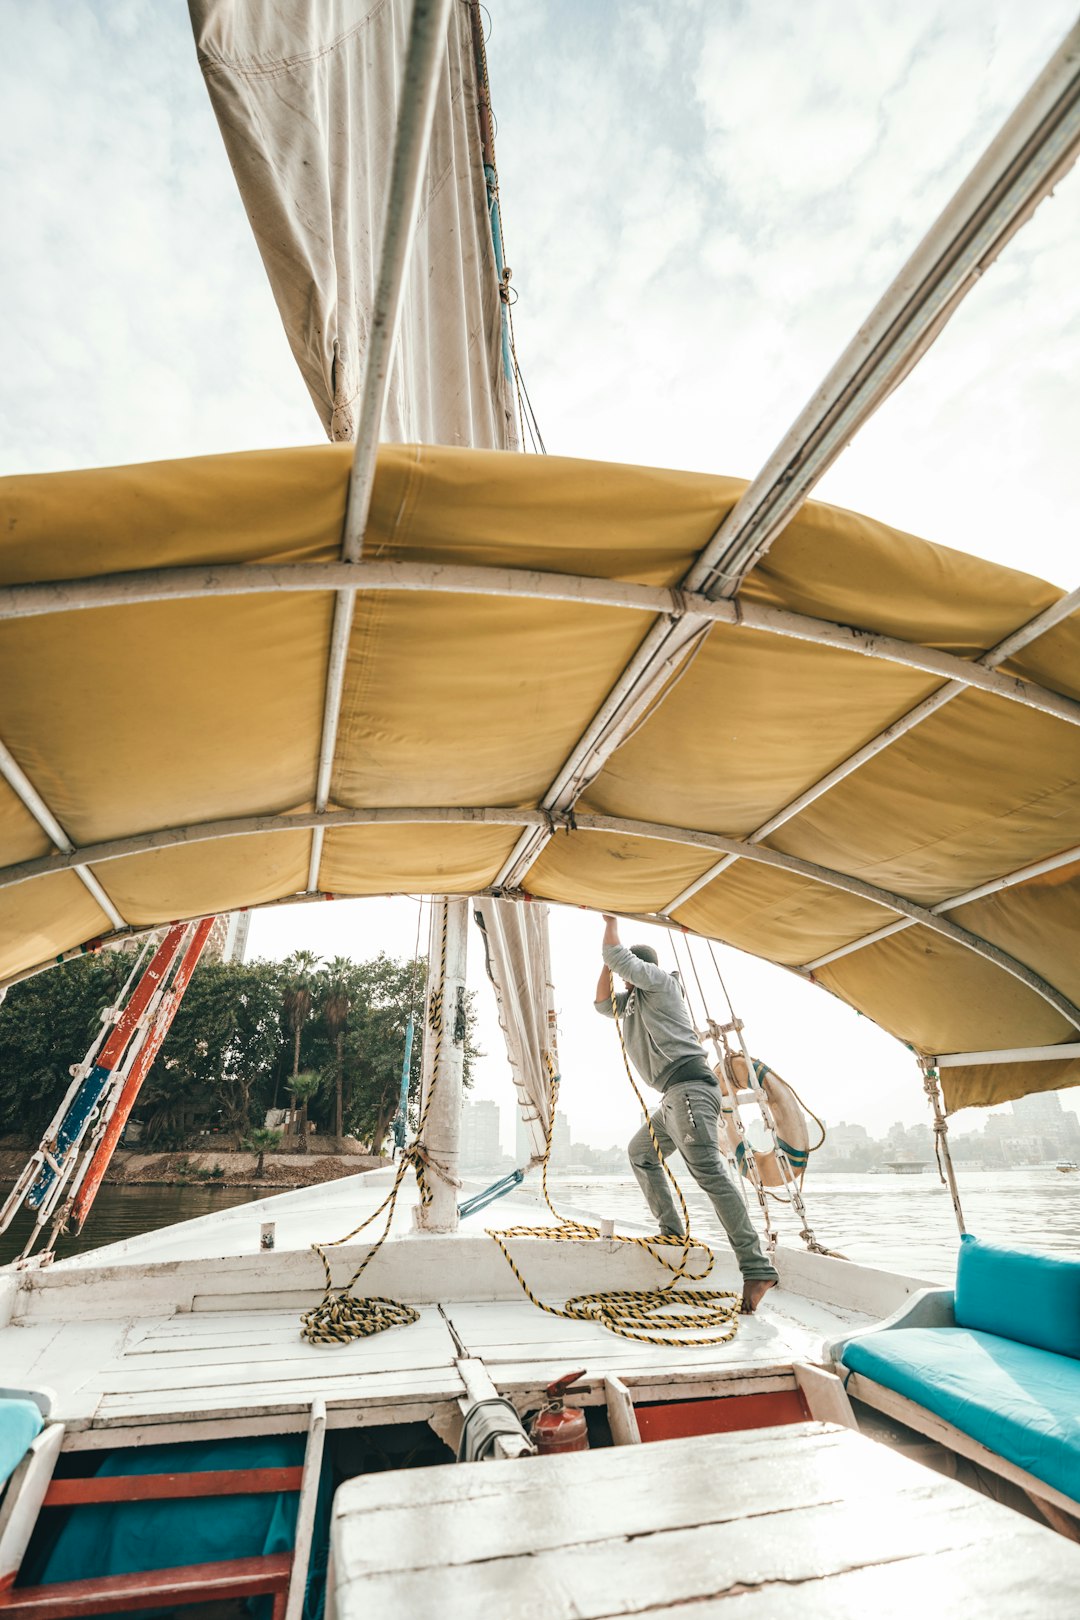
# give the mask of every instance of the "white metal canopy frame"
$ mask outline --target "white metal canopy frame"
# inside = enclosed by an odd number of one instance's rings
[[[871,902],[892,914],[884,926],[795,968],[804,975],[916,924],[993,963],[1029,988],[1080,1032],[1078,1007],[1044,976],[981,936],[948,920],[945,913],[1080,860],[1080,847],[1060,850],[927,908],[902,894],[766,846],[768,836],[966,690],[1045,715],[1069,727],[1080,724],[1080,703],[1047,685],[1002,674],[1000,665],[1080,609],[1080,590],[1071,592],[973,660],[910,641],[744,600],[739,589],[859,427],[913,368],[979,277],[1075,160],[1080,144],[1080,25],[1073,29],[755,479],[697,556],[677,589],[572,574],[363,557],[376,454],[418,194],[431,128],[431,108],[451,0],[417,0],[413,13],[377,287],[340,562],[160,568],[0,587],[0,622],[177,600],[327,591],[335,600],[313,810],[284,816],[241,816],[157,829],[77,847],[14,756],[0,742],[0,774],[58,851],[0,869],[1,889],[73,869],[119,935],[132,931],[93,870],[128,857],[199,842],[311,828],[307,897],[319,896],[320,859],[326,830],[357,826],[484,823],[522,829],[488,892],[510,895],[524,891],[538,858],[560,827],[574,837],[617,833],[716,852],[718,859],[648,919],[670,925],[677,910],[737,860],[777,868]],[[357,594],[404,591],[588,604],[653,616],[652,625],[535,809],[439,806],[328,810],[346,664]],[[940,677],[943,684],[744,837],[574,811],[584,791],[655,707],[707,636],[719,625],[767,636],[791,638]],[[1007,1053],[1017,1062],[1076,1055],[1071,1043]],[[939,1054],[940,1065],[995,1061],[993,1053]]]

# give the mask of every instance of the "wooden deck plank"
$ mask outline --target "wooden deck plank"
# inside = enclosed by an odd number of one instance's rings
[[[555,1480],[562,1492],[618,1491],[639,1472],[626,1448],[604,1448],[593,1451],[531,1460],[527,1468],[501,1463],[486,1463],[481,1470],[460,1468],[404,1471],[356,1477],[346,1482],[335,1497],[334,1517],[375,1514],[399,1506],[434,1507],[466,1500],[513,1498],[549,1493]],[[810,1422],[802,1425],[656,1442],[648,1447],[649,1470],[659,1487],[669,1475],[681,1478],[693,1473],[701,1481],[713,1481],[719,1470],[725,1478],[737,1478],[739,1471],[765,1457],[776,1472],[809,1440],[819,1458],[843,1445],[844,1430]],[[882,1448],[875,1448],[875,1465],[886,1468],[903,1460]],[[714,1455],[717,1442],[725,1445],[721,1460]]]
[[[112,1394],[173,1387],[205,1387],[250,1380],[261,1383],[308,1377],[320,1381],[325,1377],[430,1370],[452,1366],[458,1352],[448,1334],[440,1351],[409,1350],[357,1353],[351,1345],[306,1346],[298,1341],[296,1345],[255,1356],[248,1353],[222,1358],[220,1352],[204,1353],[193,1359],[186,1356],[160,1358],[116,1361],[86,1380],[84,1387]]]
[[[908,1620],[915,1616],[943,1617],[964,1615],[982,1620],[1075,1620],[1077,1609],[1077,1571],[1048,1555],[1040,1527],[1026,1528],[1017,1515],[1017,1529],[974,1547],[890,1561],[886,1564],[847,1571],[800,1584],[795,1600],[790,1587],[772,1583],[734,1595],[696,1601],[691,1611],[694,1620],[774,1620],[793,1611],[798,1620]],[[688,1620],[685,1604],[636,1610],[654,1620]]]
[[[137,1399],[146,1393],[186,1391],[212,1393],[215,1389],[248,1385],[262,1389],[284,1384],[292,1385],[309,1384],[314,1388],[344,1380],[363,1384],[375,1379],[427,1379],[443,1370],[452,1371],[453,1358],[448,1356],[444,1362],[428,1367],[416,1367],[410,1357],[402,1364],[376,1368],[370,1364],[351,1365],[347,1362],[326,1360],[323,1364],[300,1358],[272,1362],[262,1360],[224,1367],[202,1366],[191,1369],[188,1377],[167,1369],[147,1373],[127,1374],[123,1371],[98,1375],[86,1382],[88,1392],[96,1389],[106,1396]]]
[[[307,1348],[300,1336],[300,1323],[297,1315],[290,1315],[288,1328],[260,1331],[256,1328],[234,1332],[184,1336],[174,1335],[164,1339],[146,1338],[125,1346],[123,1353],[125,1359],[146,1357],[179,1356],[195,1357],[219,1351],[243,1353],[255,1347],[261,1349],[289,1345],[300,1345]],[[445,1324],[440,1321],[438,1326],[426,1326],[422,1323],[413,1324],[407,1329],[393,1329],[387,1330],[396,1335],[407,1332],[410,1345],[428,1346],[446,1343],[448,1333]],[[375,1339],[357,1340],[346,1348],[375,1354]]]
[[[722,1591],[774,1582],[803,1583],[867,1564],[977,1544],[1000,1528],[992,1514],[977,1499],[945,1506],[928,1495],[892,1498],[888,1512],[859,1527],[858,1537],[843,1505],[833,1502],[754,1518],[647,1533],[630,1540],[621,1537],[456,1566],[441,1565],[379,1573],[344,1582],[339,1589],[338,1614],[375,1620],[408,1614],[411,1620],[466,1620],[479,1612],[520,1613],[516,1595],[527,1593],[534,1612],[548,1620],[570,1620],[634,1613],[662,1603],[685,1605]],[[429,1545],[443,1546],[442,1536],[433,1531]]]
[[[835,1445],[820,1454],[810,1445],[793,1455],[775,1440],[780,1431],[770,1430],[756,1448],[742,1448],[724,1473],[681,1467],[671,1445],[657,1466],[619,1471],[612,1480],[590,1482],[588,1512],[583,1516],[582,1493],[588,1486],[553,1494],[546,1480],[537,1480],[533,1489],[462,1496],[418,1509],[415,1503],[371,1510],[371,1536],[363,1543],[356,1537],[338,1569],[342,1580],[437,1564],[441,1568],[495,1559],[530,1555],[588,1542],[640,1536],[702,1524],[721,1524],[775,1511],[780,1498],[786,1511],[843,1502],[851,1471],[847,1450]],[[777,1476],[778,1466],[784,1469],[782,1488]],[[655,1448],[650,1448],[649,1463],[656,1463]]]
[[[235,1383],[208,1390],[164,1390],[102,1397],[96,1411],[95,1424],[121,1422],[126,1424],[157,1418],[161,1421],[213,1414],[231,1417],[309,1403],[313,1394],[318,1394],[330,1406],[401,1404],[421,1400],[449,1401],[465,1394],[460,1377],[453,1373],[420,1373],[415,1374],[359,1375],[277,1384]]]

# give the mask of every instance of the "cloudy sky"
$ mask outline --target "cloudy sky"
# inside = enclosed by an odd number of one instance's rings
[[[1074,19],[1071,0],[915,0],[858,7],[838,0],[648,0],[492,0],[489,48],[502,200],[521,360],[549,451],[752,476]],[[289,353],[198,72],[181,0],[0,0],[5,46],[0,63],[0,293],[5,316],[0,411],[0,471],[32,471],[317,441],[321,433]],[[1075,586],[1074,515],[1080,507],[1074,380],[1080,369],[1080,179],[1073,173],[969,298],[941,340],[818,487],[821,496],[933,539]],[[924,1116],[912,1060],[888,1037],[820,992],[730,951],[723,968],[756,1047],[830,1119],[857,1118],[876,1130]],[[602,1145],[630,1134],[636,1113],[591,1000],[599,920],[556,911],[552,939],[562,1014],[564,1100],[578,1135]],[[251,943],[256,954],[411,952],[417,908],[406,901],[300,908],[255,918]],[[478,1093],[510,1101],[494,1020],[486,1012]]]

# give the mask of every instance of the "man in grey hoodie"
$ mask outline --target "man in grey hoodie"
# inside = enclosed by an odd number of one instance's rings
[[[665,1157],[679,1150],[689,1171],[709,1197],[733,1247],[743,1279],[742,1312],[752,1314],[767,1290],[775,1285],[779,1275],[765,1255],[740,1194],[726,1172],[716,1141],[721,1092],[696,1033],[678,977],[659,968],[656,952],[648,945],[622,946],[615,916],[604,914],[603,967],[597,987],[595,1007],[603,1016],[614,1017],[617,1010],[627,1054],[643,1081],[663,1094],[660,1107],[651,1117],[652,1129]],[[643,1125],[627,1148],[632,1169],[663,1235],[682,1236],[682,1224],[647,1126]],[[622,978],[627,989],[612,996],[612,971]]]

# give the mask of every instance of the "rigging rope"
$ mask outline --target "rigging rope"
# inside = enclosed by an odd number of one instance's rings
[[[417,927],[410,981],[407,1018],[398,1107],[393,1121],[394,1153],[404,1149],[408,1131],[408,1093],[411,1075],[411,1066],[415,1019],[416,989],[419,955],[420,932],[423,914],[423,899],[418,904]]]
[[[742,1150],[741,1163],[736,1163],[733,1171],[741,1191],[745,1179],[753,1186],[764,1224],[766,1248],[771,1252],[775,1251],[779,1236],[773,1229],[770,1209],[764,1185],[757,1167],[754,1151],[737,1105],[726,1108],[722,1094],[722,1113],[734,1126],[739,1146]],[[726,1063],[727,1053],[726,1042],[721,1042],[721,1029],[712,1018],[689,940],[683,941],[698,992],[704,1016],[704,1028],[713,1045],[717,1059],[722,1065]],[[678,962],[676,936],[672,935],[672,945]],[[728,999],[733,1022],[737,1021]],[[745,1164],[745,1176],[741,1171]]]
[[[517,353],[512,311],[517,291],[511,296],[512,271],[506,264],[504,259],[500,279],[499,293],[506,315],[513,374],[521,431],[522,451],[526,432],[531,442],[533,453],[547,455],[547,450],[527,388]],[[491,163],[484,166],[491,169],[491,178],[488,182],[489,195],[493,201],[497,218],[499,252],[505,255],[505,233],[501,209],[497,165],[495,159],[495,129],[490,130]],[[477,31],[476,40],[483,91],[486,95],[488,108],[494,123],[494,113],[491,108],[490,87],[486,49],[486,37],[481,26]]]
[[[443,995],[446,962],[448,914],[444,904],[438,981],[429,991],[427,1023],[434,1045],[427,1096],[423,1100],[415,1138],[403,1151],[389,1193],[377,1209],[341,1238],[323,1244],[313,1243],[312,1248],[322,1261],[325,1277],[325,1292],[321,1303],[301,1316],[301,1336],[311,1344],[345,1343],[400,1325],[408,1325],[419,1320],[419,1311],[406,1303],[379,1296],[355,1296],[352,1290],[388,1237],[404,1175],[410,1166],[415,1170],[422,1206],[430,1205],[432,1194],[428,1180],[429,1172],[449,1181],[446,1169],[432,1156],[422,1139],[438,1080],[444,1030]],[[381,1232],[344,1285],[335,1288],[327,1250],[348,1243],[386,1211],[386,1218]]]
[[[778,1134],[774,1115],[758,1073],[756,1061],[752,1058],[743,1033],[742,1021],[738,1019],[717,959],[712,940],[706,940],[714,972],[722,990],[730,1016],[729,1024],[720,1026],[709,1020],[709,1033],[719,1054],[719,1037],[723,1037],[724,1049],[721,1058],[732,1055],[727,1040],[728,1031],[735,1033],[746,1066],[749,1085],[774,1144],[773,1155],[787,1188],[787,1197],[774,1193],[770,1194],[778,1201],[794,1208],[801,1224],[800,1235],[809,1251],[842,1259],[846,1257],[820,1243],[809,1224],[809,1219],[801,1193],[802,1172],[796,1175]],[[736,1104],[735,1118],[746,1146],[748,1160],[752,1161],[752,1149],[742,1129]],[[825,1127],[816,1115],[811,1114],[822,1133],[821,1140],[811,1152],[820,1147],[825,1139]],[[759,1196],[766,1211],[766,1221],[769,1226],[768,1207],[763,1195],[768,1190],[759,1186]],[[793,1088],[789,1087],[800,1106],[809,1113]],[[687,942],[687,950],[693,963],[693,955]]]
[[[669,1281],[656,1288],[644,1290],[611,1290],[572,1297],[561,1307],[544,1302],[533,1292],[507,1246],[514,1238],[533,1238],[558,1242],[600,1239],[600,1228],[561,1217],[553,1202],[547,1180],[559,1084],[549,1053],[544,1053],[552,1087],[542,1171],[542,1193],[556,1225],[536,1227],[518,1226],[500,1230],[487,1229],[528,1299],[541,1311],[564,1319],[594,1321],[623,1338],[666,1347],[701,1347],[729,1342],[738,1331],[741,1296],[728,1290],[704,1289],[678,1290],[680,1282],[703,1282],[716,1263],[709,1247],[691,1235],[689,1213],[683,1193],[659,1145],[647,1107],[631,1071],[613,984],[612,1006],[627,1078],[644,1113],[653,1147],[676,1195],[683,1217],[684,1237],[618,1235],[619,1241],[641,1248],[671,1274]],[[705,1258],[704,1269],[694,1273],[689,1268],[691,1251],[699,1251]],[[671,1259],[662,1250],[681,1249],[679,1259]]]

